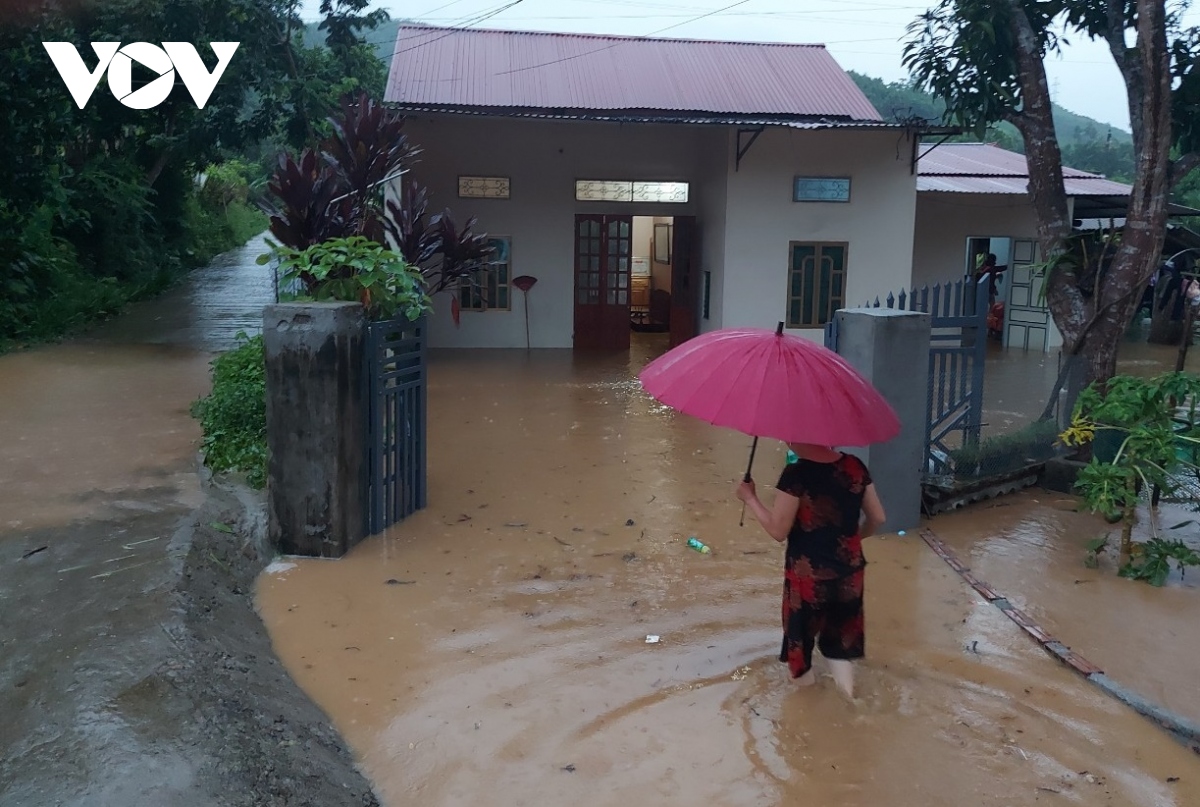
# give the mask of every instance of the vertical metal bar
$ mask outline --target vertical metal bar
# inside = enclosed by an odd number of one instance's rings
[[[372,369],[371,365],[370,324],[364,322],[363,335],[363,395],[364,417],[364,457],[361,483],[365,492],[364,513],[364,524],[367,535],[374,534],[372,519],[371,494],[371,449],[373,438],[373,430],[371,424],[371,379]]]
[[[417,425],[416,433],[417,437],[416,463],[417,467],[416,509],[424,509],[427,505],[427,393],[428,385],[427,326],[425,318],[418,320],[416,330],[418,341],[419,369],[419,385],[416,397]]]
[[[405,414],[403,410],[403,397],[402,380],[396,377],[393,381],[389,399],[389,407],[393,421],[394,440],[391,444],[391,484],[389,485],[392,511],[391,517],[392,523],[397,523],[404,518],[403,497],[404,470],[403,453],[405,434]],[[399,372],[399,366],[401,353],[399,343],[393,350],[394,357],[393,373]]]
[[[382,459],[381,455],[382,441],[385,437],[382,431],[380,375],[381,369],[380,325],[370,324],[368,328],[368,354],[369,366],[368,375],[369,387],[368,416],[371,439],[368,447],[369,453],[369,470],[370,482],[369,499],[371,512],[370,527],[372,533],[378,533],[385,528],[382,504]]]

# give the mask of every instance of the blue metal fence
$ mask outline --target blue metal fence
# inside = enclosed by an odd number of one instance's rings
[[[365,351],[367,394],[367,519],[368,534],[376,534],[426,506],[427,414],[427,329],[425,319],[414,322],[402,321],[372,322],[365,326]]]
[[[899,292],[860,306],[922,312],[931,315],[931,345],[928,369],[928,414],[926,421],[925,441],[928,458],[926,467],[928,475],[943,475],[953,470],[948,458],[953,450],[978,443],[982,426],[988,294],[984,285],[963,280]],[[825,345],[837,350],[838,334],[837,323],[835,318],[826,325]]]

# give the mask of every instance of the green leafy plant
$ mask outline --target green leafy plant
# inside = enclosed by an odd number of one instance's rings
[[[249,337],[240,332],[236,348],[217,357],[212,364],[212,392],[192,405],[192,415],[199,420],[203,434],[201,445],[206,465],[214,472],[245,472],[247,482],[256,489],[265,486],[267,467],[265,366],[262,336]]]
[[[432,309],[421,272],[403,260],[400,255],[363,236],[353,236],[345,238],[334,238],[299,250],[272,244],[274,255],[278,257],[282,280],[286,283],[299,282],[304,291],[293,299],[320,301],[340,301],[361,302],[371,319],[388,319],[401,314],[412,322]],[[270,253],[259,257],[258,263],[265,263],[273,257]]]
[[[1127,563],[1123,565],[1119,571],[1120,576],[1130,579],[1145,581],[1156,587],[1163,586],[1171,571],[1171,561],[1175,563],[1176,568],[1184,575],[1187,567],[1200,565],[1200,554],[1180,540],[1167,540],[1159,538],[1154,538],[1137,546],[1137,550]]]
[[[1197,424],[1196,407],[1200,394],[1200,377],[1185,373],[1168,373],[1152,379],[1116,375],[1105,385],[1094,384],[1080,394],[1070,427],[1060,437],[1065,444],[1079,446],[1095,443],[1099,435],[1112,434],[1121,441],[1110,458],[1095,450],[1088,465],[1081,470],[1076,485],[1088,509],[1103,514],[1112,522],[1123,522],[1120,550],[1122,566],[1128,566],[1133,555],[1132,533],[1142,489],[1154,488],[1167,493],[1176,492],[1184,471],[1196,472],[1195,449],[1200,443],[1200,429]],[[1156,578],[1159,567],[1153,566],[1138,580]]]

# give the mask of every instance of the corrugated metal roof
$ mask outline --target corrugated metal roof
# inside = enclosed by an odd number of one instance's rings
[[[918,165],[920,175],[974,176],[978,177],[995,176],[1028,177],[1028,170],[1025,156],[1002,148],[993,144],[967,143],[947,143],[933,147],[923,147]],[[1093,177],[1100,176],[1064,166],[1064,177]]]
[[[918,191],[960,193],[1026,195],[1028,191],[1028,176],[1010,177],[931,176],[919,175],[917,185]],[[1100,177],[1068,177],[1063,179],[1067,196],[1128,196],[1132,190],[1130,186]]]
[[[854,83],[822,45],[766,44],[467,29],[401,26],[398,35],[384,100],[400,105],[565,110],[630,110],[780,116],[796,119],[820,117],[879,122],[882,118]]]
[[[918,191],[985,194],[1024,195],[1028,193],[1028,168],[1025,156],[990,144],[971,144],[955,143],[939,145],[922,151],[918,164]],[[1086,172],[1064,166],[1064,186],[1068,196],[1106,196],[1127,197],[1132,190],[1131,186],[1107,179],[1101,175]]]

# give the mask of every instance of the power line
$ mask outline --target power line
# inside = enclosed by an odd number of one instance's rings
[[[587,56],[625,44],[629,40],[625,39],[593,50],[530,66],[502,71],[494,75],[507,75],[548,66]],[[648,38],[721,13],[745,4],[750,0],[740,0],[729,5],[694,17],[635,38],[640,39]]]
[[[395,51],[394,56],[433,44],[455,34],[460,30],[490,19],[507,10],[519,5],[524,0],[512,0],[511,2],[487,12],[479,14],[441,36],[434,39],[421,42],[407,48]]]

